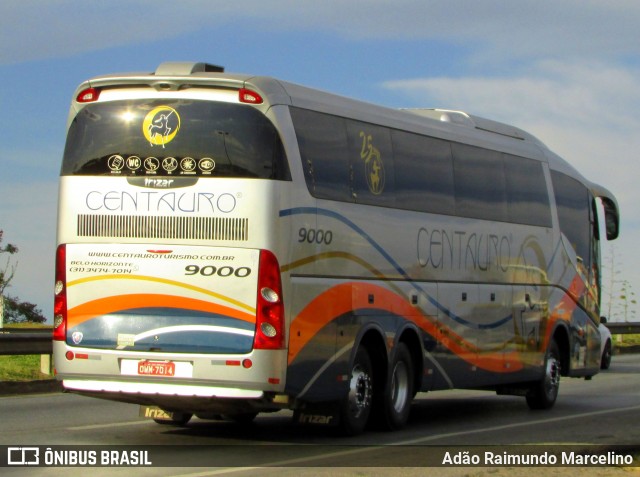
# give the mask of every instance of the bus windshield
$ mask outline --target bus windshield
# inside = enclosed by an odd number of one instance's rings
[[[103,102],[87,105],[74,119],[70,126],[60,175],[147,176],[235,177],[290,180],[289,172],[280,138],[274,125],[258,110],[242,105],[216,102],[179,99],[165,100],[135,100]]]

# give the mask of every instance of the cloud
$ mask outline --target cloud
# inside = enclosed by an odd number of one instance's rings
[[[460,110],[516,125],[536,135],[553,150],[573,162],[588,176],[599,178],[604,181],[626,185],[623,195],[630,201],[640,199],[638,192],[627,172],[630,163],[636,160],[636,152],[640,146],[640,138],[636,133],[640,128],[640,116],[636,113],[640,107],[640,71],[633,68],[600,63],[543,61],[527,67],[525,71],[509,76],[446,77],[406,79],[386,82],[382,87],[411,99],[416,105]],[[603,169],[605,159],[608,166],[605,175]]]
[[[5,2],[0,9],[0,64],[11,64],[38,59],[66,57],[85,52],[135,44],[168,41],[186,34],[229,25],[260,31],[330,32],[356,40],[436,40],[464,46],[477,61],[566,56],[614,56],[635,54],[640,40],[640,3],[634,0],[563,0],[521,0],[517,2],[457,0],[442,2],[419,0],[355,0],[348,2],[341,0],[272,0],[246,0],[241,3],[216,0],[183,0],[179,3],[150,0],[112,0],[108,2],[79,2],[72,0],[27,0],[19,2]]]

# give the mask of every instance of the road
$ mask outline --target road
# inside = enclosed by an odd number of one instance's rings
[[[82,397],[69,394],[54,394],[0,398],[1,431],[0,444],[14,446],[42,446],[125,445],[140,449],[152,446],[151,451],[156,464],[169,462],[177,467],[136,468],[135,475],[161,476],[256,475],[254,467],[270,465],[289,468],[278,471],[277,475],[300,475],[301,471],[291,467],[303,467],[304,475],[336,475],[336,465],[344,475],[369,475],[362,469],[383,466],[376,474],[412,476],[405,470],[393,472],[388,466],[409,466],[432,465],[433,459],[440,461],[444,452],[473,452],[483,448],[459,446],[500,446],[489,450],[500,453],[509,444],[545,444],[544,449],[573,444],[622,445],[640,446],[640,355],[615,356],[610,370],[601,373],[590,381],[563,378],[558,402],[550,411],[529,411],[523,398],[496,395],[488,392],[466,391],[449,391],[419,394],[413,404],[409,426],[402,430],[390,433],[372,431],[353,438],[338,438],[329,429],[297,426],[291,422],[289,411],[259,416],[253,424],[245,425],[222,421],[193,420],[184,428],[169,427],[138,418],[138,406]],[[470,468],[441,468],[436,475],[503,475],[498,473],[469,473]],[[91,468],[92,477],[103,475],[129,475],[133,469]],[[27,475],[56,475],[56,469],[38,468]],[[22,469],[10,468],[9,472],[19,473]]]

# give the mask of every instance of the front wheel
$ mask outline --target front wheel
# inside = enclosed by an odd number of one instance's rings
[[[373,390],[373,377],[371,361],[367,351],[364,347],[359,347],[352,361],[349,383],[349,389],[347,395],[340,404],[340,424],[342,433],[346,435],[357,435],[363,431],[368,421],[372,406]]]
[[[552,338],[545,356],[544,371],[544,375],[541,380],[533,384],[526,395],[526,399],[528,406],[532,409],[550,409],[555,403],[559,390],[561,372],[560,353],[556,342]]]
[[[600,368],[604,370],[610,369],[609,368],[611,363],[612,357],[612,349],[611,342],[607,340],[601,359],[601,363]]]

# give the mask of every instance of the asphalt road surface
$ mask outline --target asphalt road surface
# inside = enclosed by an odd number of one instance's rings
[[[138,475],[198,477],[212,475],[350,475],[427,475],[424,466],[439,465],[447,452],[449,457],[479,454],[489,451],[498,454],[522,448],[506,446],[525,445],[523,453],[562,449],[569,451],[591,445],[604,447],[625,445],[640,449],[640,355],[615,356],[610,370],[600,373],[590,381],[566,378],[562,380],[558,400],[552,410],[531,412],[522,398],[472,391],[448,391],[419,394],[414,402],[408,427],[396,432],[368,432],[353,438],[337,437],[331,429],[295,425],[289,412],[260,415],[250,424],[194,419],[185,427],[171,427],[140,418],[138,406],[64,394],[0,397],[0,445],[16,447],[47,446],[53,449],[78,449],[98,453],[104,448],[80,446],[127,446],[127,459],[146,458],[163,467],[111,468],[99,467],[83,470],[82,475]],[[443,466],[428,474],[470,476],[529,475],[524,468],[496,469]],[[594,468],[576,473],[576,468],[537,469],[534,475],[619,475],[640,475],[640,469]],[[60,475],[63,469],[12,467],[0,470],[5,475]]]

